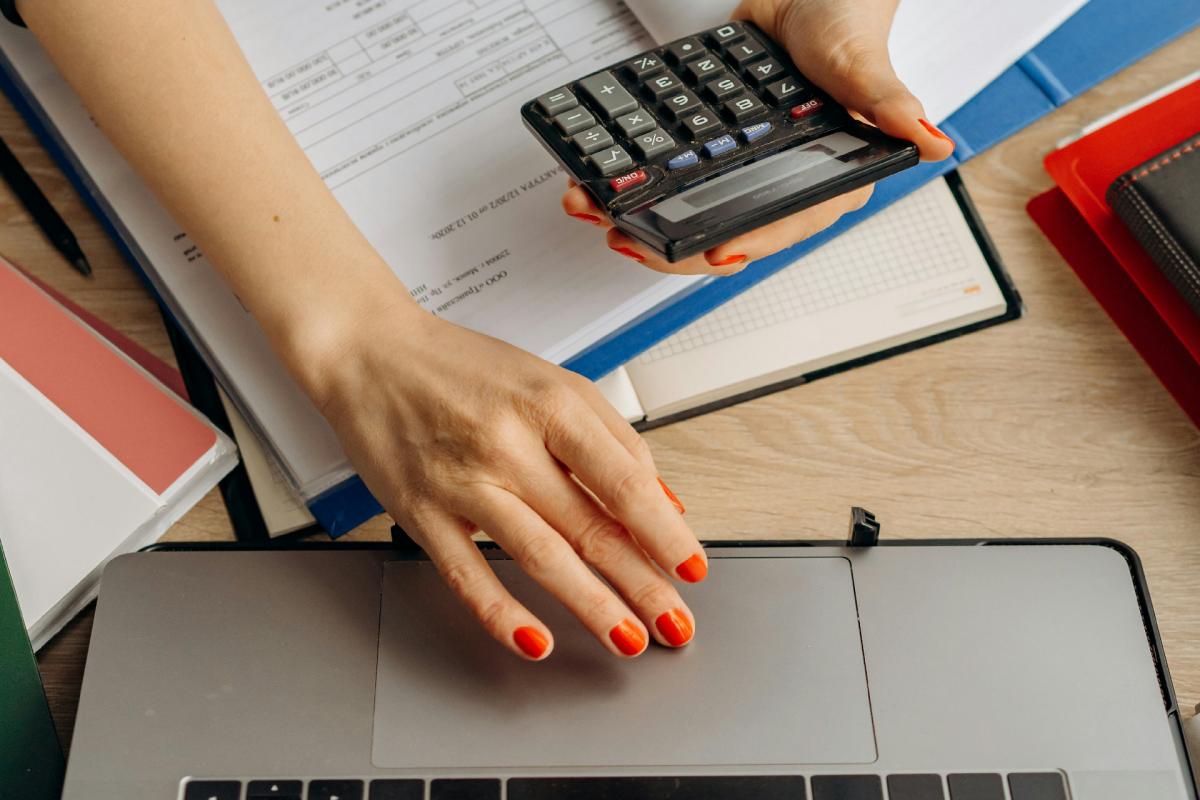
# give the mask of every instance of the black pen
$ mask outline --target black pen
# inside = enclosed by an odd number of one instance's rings
[[[0,174],[41,229],[49,242],[83,275],[88,276],[92,271],[72,232],[1,138],[0,141]]]

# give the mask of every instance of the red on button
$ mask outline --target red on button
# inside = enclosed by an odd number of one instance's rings
[[[627,174],[614,178],[610,180],[610,185],[614,191],[620,192],[644,183],[648,180],[648,176],[645,170],[640,168]]]
[[[798,120],[809,116],[818,112],[823,106],[823,101],[819,99],[812,99],[791,109],[790,115],[793,120]]]

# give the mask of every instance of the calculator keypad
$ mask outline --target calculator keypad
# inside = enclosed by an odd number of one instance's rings
[[[554,125],[583,164],[574,170],[582,180],[595,179],[617,194],[713,160],[741,157],[741,150],[807,129],[824,107],[821,97],[798,73],[782,51],[745,23],[730,23],[647,52],[537,97],[532,106]]]

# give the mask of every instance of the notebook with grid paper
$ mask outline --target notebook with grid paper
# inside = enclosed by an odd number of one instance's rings
[[[959,178],[955,174],[929,184],[813,252],[658,344],[601,382],[606,395],[630,420],[649,427],[700,413],[1020,316],[1020,301],[980,223]]]

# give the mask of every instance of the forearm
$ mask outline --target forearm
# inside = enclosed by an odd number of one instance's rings
[[[324,348],[336,347],[330,309],[339,309],[349,319],[362,302],[386,302],[417,313],[400,284],[333,197],[264,94],[212,0],[31,0],[18,6],[25,20],[102,129],[197,244],[259,322],[284,358],[300,366]]]

